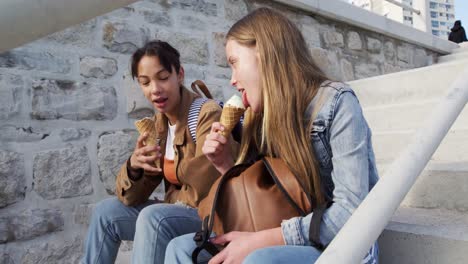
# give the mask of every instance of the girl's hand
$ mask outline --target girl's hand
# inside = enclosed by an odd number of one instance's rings
[[[145,134],[140,135],[137,142],[135,149],[130,159],[130,164],[133,169],[144,169],[146,172],[155,174],[163,171],[159,168],[155,168],[155,160],[161,157],[160,148],[159,146],[145,146],[143,143],[146,139],[148,137],[148,133],[143,133]],[[152,153],[155,152],[156,154]]]
[[[212,123],[211,131],[206,137],[202,150],[205,155],[212,163],[215,168],[222,174],[223,174],[233,166],[234,162],[231,156],[230,150],[230,146],[228,144],[228,140],[218,132],[220,131],[224,131],[224,127],[218,122]]]
[[[256,232],[231,232],[211,239],[210,241],[215,244],[222,244],[230,243],[224,249],[210,260],[208,264],[216,264],[220,263],[227,264],[233,264],[242,263],[247,256],[255,250],[271,246],[284,245],[283,237],[281,232],[281,228],[276,228],[272,229]]]

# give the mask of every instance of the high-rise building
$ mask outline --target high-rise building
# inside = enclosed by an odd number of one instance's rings
[[[454,0],[348,0],[352,4],[361,7],[402,23],[412,26],[419,29],[433,34],[442,38],[447,38],[451,28],[452,28],[455,20],[455,13]]]
[[[454,0],[429,0],[429,15],[431,26],[432,34],[446,38],[450,32],[451,27],[452,28],[455,21],[455,15]]]

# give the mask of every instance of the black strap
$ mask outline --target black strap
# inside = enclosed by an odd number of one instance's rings
[[[321,243],[320,240],[320,227],[322,220],[323,215],[326,210],[331,206],[332,202],[327,202],[325,203],[320,205],[316,207],[313,211],[312,220],[311,218],[309,233],[309,239],[312,245],[313,246],[319,250],[323,251],[326,247],[326,246]]]
[[[206,216],[203,222],[202,229],[202,230],[196,233],[193,239],[196,243],[197,247],[196,248],[192,253],[192,262],[195,264],[199,263],[198,262],[198,256],[200,252],[204,249],[208,251],[212,256],[214,256],[220,252],[213,243],[212,244],[209,240],[211,233],[208,223],[209,221],[209,216]]]

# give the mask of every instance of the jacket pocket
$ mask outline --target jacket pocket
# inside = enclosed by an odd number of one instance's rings
[[[315,156],[319,164],[323,168],[327,168],[331,167],[331,155],[329,151],[326,136],[326,127],[323,122],[317,121],[319,122],[314,122],[311,134],[313,147]]]

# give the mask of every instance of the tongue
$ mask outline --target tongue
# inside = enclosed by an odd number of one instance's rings
[[[250,105],[247,99],[247,96],[245,90],[242,94],[242,101],[246,109],[247,108],[250,106]]]

